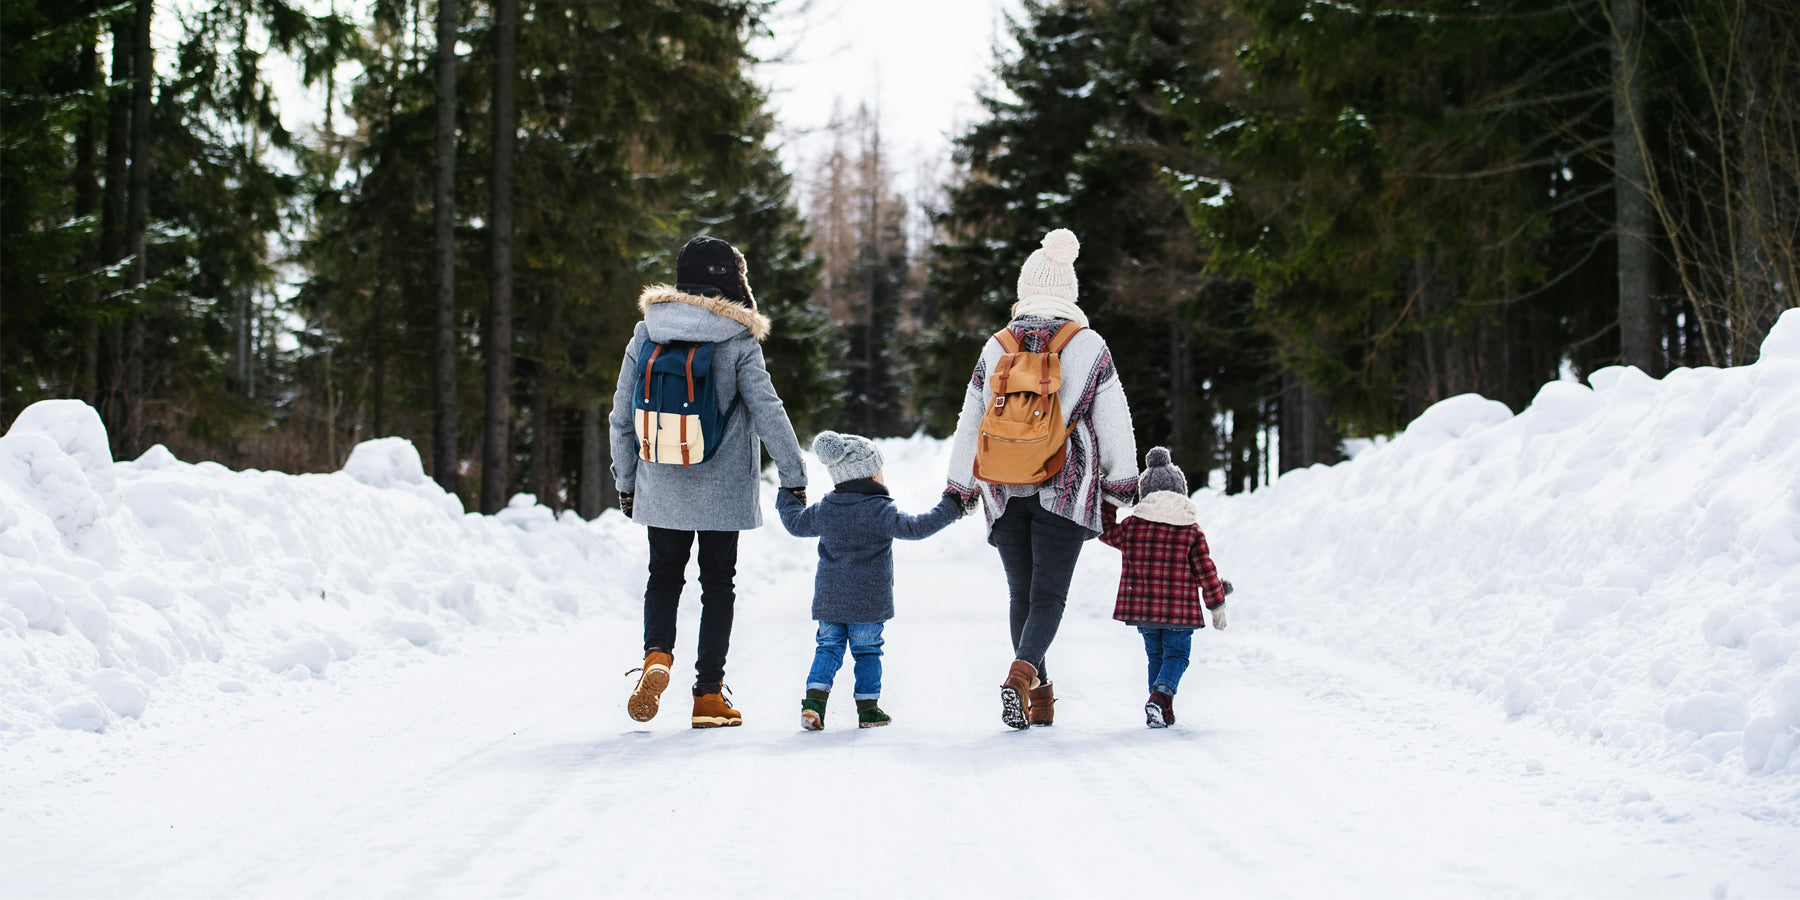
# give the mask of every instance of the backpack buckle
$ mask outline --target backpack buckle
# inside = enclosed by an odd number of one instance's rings
[[[996,397],[994,408],[996,411],[1005,409],[1004,408],[1006,400],[1006,395],[1003,394]]]

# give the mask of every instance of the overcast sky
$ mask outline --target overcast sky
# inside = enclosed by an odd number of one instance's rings
[[[884,147],[903,193],[913,198],[920,180],[935,181],[941,173],[922,173],[921,167],[947,162],[951,138],[980,115],[976,94],[991,83],[996,41],[1009,42],[1003,16],[1022,11],[1021,0],[778,0],[769,21],[774,37],[756,39],[751,52],[768,61],[755,67],[754,77],[769,90],[785,161],[802,185],[827,144],[821,135],[837,103],[849,116],[862,101],[881,109]],[[322,123],[324,87],[302,88],[293,67],[277,54],[270,57],[271,74],[278,86],[284,124],[303,134]],[[175,11],[206,0],[159,0],[158,37],[159,64],[171,68],[181,27]],[[331,8],[330,0],[302,0],[302,6],[319,11]],[[342,109],[335,126],[342,132],[351,124]],[[350,9],[357,0],[337,0],[337,9]],[[352,66],[340,72],[341,80],[355,77]],[[349,91],[339,91],[338,102],[347,102]]]
[[[779,0],[770,23],[776,35],[752,46],[759,57],[775,60],[758,66],[755,77],[771,91],[770,101],[781,127],[778,132],[789,167],[804,178],[807,164],[822,152],[821,132],[839,102],[847,115],[865,100],[881,110],[883,142],[895,161],[892,168],[909,191],[919,176],[919,165],[947,157],[951,137],[979,115],[976,94],[992,81],[995,41],[1005,39],[1004,14],[1021,10],[1019,0],[794,0]]]

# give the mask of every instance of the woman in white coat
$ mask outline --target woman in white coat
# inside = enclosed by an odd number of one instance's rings
[[[1015,657],[1002,688],[1002,719],[1011,728],[1053,724],[1054,693],[1044,658],[1060,624],[1073,571],[1083,543],[1101,533],[1101,503],[1130,504],[1136,495],[1137,455],[1128,405],[1107,342],[1091,328],[1078,303],[1078,284],[1073,265],[1081,246],[1073,232],[1058,228],[1046,236],[1021,269],[1009,330],[1023,352],[1045,352],[1060,328],[1071,322],[1082,327],[1060,350],[1061,385],[1057,393],[1067,432],[1065,461],[1059,470],[1038,484],[989,484],[975,476],[982,417],[995,398],[989,376],[1006,351],[998,337],[988,339],[969,381],[953,444],[947,489],[971,505],[980,497],[989,527],[989,543],[998,549],[1009,587],[1011,636]]]

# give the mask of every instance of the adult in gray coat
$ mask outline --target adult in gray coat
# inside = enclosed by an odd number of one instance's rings
[[[702,611],[698,641],[693,727],[739,725],[742,718],[721,693],[733,615],[738,531],[762,526],[759,491],[762,442],[767,442],[783,487],[805,493],[805,467],[795,433],[768,374],[759,342],[769,334],[772,323],[757,310],[741,254],[726,241],[703,236],[690,240],[678,254],[676,284],[646,287],[638,302],[644,314],[625,353],[610,420],[613,473],[626,515],[648,528],[650,551],[644,610],[644,665],[627,707],[638,722],[653,718],[670,677],[678,607],[690,553],[698,537]],[[703,463],[690,465],[642,460],[634,422],[632,393],[642,369],[638,354],[646,338],[654,342],[713,343],[712,377],[721,415],[738,403]]]

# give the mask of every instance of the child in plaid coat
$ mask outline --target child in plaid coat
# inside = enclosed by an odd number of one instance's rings
[[[1215,628],[1226,627],[1225,602],[1232,585],[1219,578],[1189,495],[1183,471],[1172,464],[1168,449],[1159,446],[1149,450],[1139,484],[1140,499],[1131,516],[1118,523],[1114,506],[1104,503],[1102,542],[1119,549],[1124,556],[1114,618],[1137,627],[1144,640],[1148,663],[1150,695],[1144,706],[1147,726],[1160,729],[1175,722],[1172,700],[1188,664],[1193,630],[1206,627],[1201,598]]]

